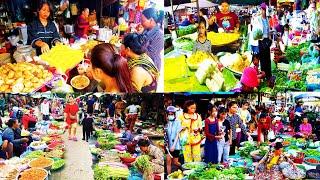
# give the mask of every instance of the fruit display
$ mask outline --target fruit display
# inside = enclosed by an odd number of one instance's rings
[[[41,65],[37,65],[25,62],[21,62],[19,63],[12,64],[10,63],[6,64],[0,67],[0,92],[26,93],[29,93],[35,91],[43,86],[49,81],[51,80],[53,76],[52,73],[47,70],[42,66]]]
[[[84,52],[83,54],[82,50],[75,50],[65,45],[58,45],[54,47],[47,53],[45,53],[40,56],[41,59],[47,62],[50,66],[55,67],[56,67],[58,71],[63,74],[68,70],[74,68],[77,64],[81,62],[81,61],[84,57]]]
[[[239,74],[242,74],[243,70],[250,65],[251,60],[251,56],[249,53],[245,53],[242,55],[241,55],[238,53],[230,54],[232,53],[225,53],[225,55],[221,56],[219,59],[219,60],[223,65],[224,67],[228,67],[230,70],[235,72]]]
[[[172,173],[169,175],[168,176],[169,180],[172,179],[182,179],[183,178],[183,174],[181,170],[177,170],[179,171],[176,171]]]
[[[187,63],[190,69],[194,70],[198,69],[200,64],[206,60],[216,61],[219,59],[216,56],[212,55],[208,54],[210,53],[199,51],[198,51],[194,53],[187,59]]]
[[[238,33],[222,33],[208,32],[207,36],[208,40],[210,40],[212,45],[215,46],[221,46],[229,44],[236,41],[240,38],[240,34]]]

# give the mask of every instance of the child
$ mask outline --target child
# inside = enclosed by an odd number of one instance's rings
[[[86,140],[88,143],[88,140],[90,137],[93,130],[93,118],[91,113],[87,113],[89,114],[85,114],[85,116],[82,122],[83,128],[83,136],[82,140]]]
[[[254,54],[252,57],[252,62],[254,66],[254,68],[257,72],[258,76],[258,79],[262,80],[265,76],[265,72],[263,71],[261,71],[259,70],[260,60],[259,54]]]
[[[123,127],[124,123],[125,122],[121,119],[121,115],[120,114],[116,114],[115,119],[116,117],[115,121],[116,119],[117,128],[120,129]]]
[[[193,49],[193,53],[194,53],[198,51],[208,52],[211,53],[211,43],[207,38],[206,21],[203,21],[201,20],[198,27],[198,38],[195,44]]]
[[[281,121],[281,117],[277,116],[274,118],[273,124],[272,122],[273,126],[272,124],[272,129],[275,133],[276,134],[280,134],[284,131],[284,127]]]

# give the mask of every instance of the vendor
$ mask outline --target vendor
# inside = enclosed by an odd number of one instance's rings
[[[34,110],[30,109],[22,116],[22,121],[23,129],[28,130],[28,128],[34,128],[37,121],[36,115],[35,117],[33,114]]]
[[[0,160],[3,159],[10,159],[13,155],[13,147],[12,143],[11,143],[7,140],[3,140],[2,132],[0,130]]]
[[[180,162],[179,161],[180,149],[181,151],[180,139],[179,134],[181,130],[181,124],[176,118],[176,108],[172,106],[168,106],[167,109],[167,117],[168,121],[167,125],[165,129],[165,138],[167,141],[165,150],[166,156],[166,160],[167,174],[171,174],[172,167],[172,163],[176,166],[180,168],[181,166]]]
[[[141,17],[142,24],[145,30],[144,34],[146,35],[148,43],[149,43],[147,47],[147,53],[149,56],[153,61],[159,71],[161,71],[161,66],[162,62],[161,53],[163,51],[164,47],[164,37],[163,30],[161,30],[158,24],[158,23],[162,23],[164,17],[164,13],[162,12],[158,12],[156,9],[152,8],[146,8],[142,13],[142,19]]]
[[[255,175],[254,179],[263,179],[267,176],[265,175],[266,173],[269,175],[269,179],[271,179],[275,180],[275,179],[279,180],[283,179],[283,176],[279,165],[283,162],[289,162],[295,169],[296,167],[296,166],[283,152],[283,147],[282,142],[276,142],[275,148],[274,151],[270,151],[267,156],[260,160],[255,169]]]
[[[201,51],[211,53],[211,45],[212,47],[210,40],[207,39],[207,38],[206,21],[200,21],[198,28],[198,38],[193,48],[193,53],[198,52],[196,51]]]
[[[141,139],[138,141],[138,145],[143,155],[147,155],[151,157],[150,161],[152,165],[152,173],[155,174],[159,174],[164,173],[164,155],[161,149],[151,144],[150,144],[149,140],[145,139]]]
[[[37,51],[37,55],[48,52],[52,46],[59,42],[60,40],[59,34],[55,25],[51,20],[52,12],[52,7],[50,3],[45,1],[40,4],[38,11],[38,19],[37,19],[28,26],[28,36],[29,44],[31,44]]]
[[[312,127],[310,123],[308,123],[308,118],[305,116],[304,115],[302,122],[299,127],[299,130],[301,131],[299,131],[302,137],[308,138],[312,133]]]
[[[259,80],[259,81],[263,80],[265,76],[265,72],[260,70],[260,55],[258,54],[253,54],[252,58],[252,62],[254,66],[254,68],[257,72],[257,76]]]
[[[11,119],[7,122],[7,126],[8,126],[4,131],[2,135],[2,139],[7,141],[13,144],[13,151],[15,155],[16,156],[20,156],[24,150],[25,148],[26,147],[22,144],[29,142],[29,139],[25,137],[21,138],[21,135],[20,133],[18,136],[17,132],[21,132],[20,128],[19,127],[19,123],[17,119]],[[19,135],[20,137],[18,137]]]
[[[235,13],[230,11],[230,6],[228,0],[222,0],[220,6],[221,4],[221,11],[217,13],[216,14],[216,23],[218,24],[219,28],[223,28],[226,32],[238,32],[239,30],[240,25],[238,17]]]
[[[78,16],[75,26],[75,35],[80,38],[87,38],[88,34],[89,25],[88,18],[89,14],[89,10],[88,8],[84,8],[81,12],[82,13]]]
[[[180,136],[183,141],[183,143],[181,139],[181,142],[183,146],[183,150],[184,160],[186,163],[191,162],[200,162],[201,160],[201,149],[200,145],[202,140],[200,132],[201,132],[202,126],[202,121],[201,116],[197,113],[196,112],[196,103],[192,100],[188,100],[190,101],[186,101],[183,107],[183,114],[179,117],[177,118],[181,121],[182,131],[180,132]]]
[[[272,122],[273,126],[272,124],[272,129],[276,135],[278,134],[282,134],[280,133],[284,132],[284,127],[282,122],[281,121],[281,117],[277,116],[273,119],[275,120]]]
[[[255,91],[259,85],[258,75],[256,69],[255,69],[252,67],[248,67],[246,68],[245,68],[241,77],[240,81],[235,89],[231,90],[234,92],[242,92],[251,93]]]
[[[125,53],[128,58],[128,64],[130,71],[132,80],[135,87],[138,92],[147,93],[156,92],[157,88],[157,82],[159,75],[159,71],[158,69],[150,57],[146,53],[148,44],[144,35],[134,34],[128,34],[124,39]]]
[[[107,44],[101,44],[94,47],[92,51],[91,57],[92,69],[93,78],[99,82],[102,82],[105,87],[105,92],[114,93],[121,93],[119,92],[127,93],[131,93],[135,91],[132,81],[128,65],[127,60],[123,58],[115,51],[114,47],[110,44],[106,43]]]

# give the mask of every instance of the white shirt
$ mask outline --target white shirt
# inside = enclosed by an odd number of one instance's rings
[[[100,103],[96,102],[94,105],[94,109],[97,110],[99,110]]]
[[[49,115],[50,114],[49,110],[50,106],[50,103],[48,102],[46,103],[41,103],[41,107],[40,110],[41,108],[41,113],[44,115]]]
[[[138,112],[138,110],[139,106],[137,105],[131,105],[127,107],[129,115],[130,114],[137,114]]]

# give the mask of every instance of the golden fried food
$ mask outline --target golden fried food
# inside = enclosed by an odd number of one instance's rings
[[[32,168],[27,170],[26,170],[21,173],[19,179],[20,180],[44,180],[47,176],[48,175],[46,171],[43,169],[36,168]]]
[[[46,82],[52,79],[52,73],[47,70],[45,70],[43,66],[39,65],[37,65],[25,62],[21,62],[13,64],[9,63],[4,65],[0,67],[0,92],[26,93],[29,93],[35,90],[40,87]]]
[[[52,165],[54,161],[52,159],[43,157],[40,157],[36,159],[31,161],[29,164],[30,167],[35,168],[46,168],[50,166],[52,166]]]
[[[71,83],[72,87],[73,87],[80,90],[86,88],[90,83],[90,79],[89,81],[88,77],[82,75],[78,75],[71,79]]]

